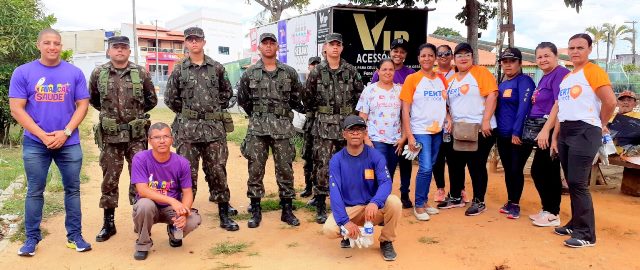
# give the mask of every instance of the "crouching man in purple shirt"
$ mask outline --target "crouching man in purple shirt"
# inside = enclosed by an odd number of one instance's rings
[[[367,133],[365,121],[360,116],[350,115],[343,122],[343,135],[348,145],[333,156],[329,164],[329,186],[331,207],[333,214],[327,220],[323,227],[324,234],[331,238],[341,238],[340,225],[347,229],[350,239],[356,239],[360,233],[359,226],[363,226],[366,221],[370,221],[374,224],[384,223],[379,240],[383,258],[388,261],[395,261],[396,253],[392,244],[396,237],[396,229],[401,213],[401,203],[398,197],[391,194],[392,182],[383,155],[373,148],[364,144],[364,139]],[[346,248],[350,247],[349,239],[341,241],[341,247]]]
[[[166,123],[159,122],[152,125],[149,129],[149,143],[152,149],[139,152],[133,157],[132,166],[131,183],[135,186],[137,194],[137,201],[133,206],[134,231],[138,234],[134,256],[135,260],[145,260],[153,243],[150,237],[152,226],[156,223],[166,223],[169,237],[169,243],[171,247],[182,247],[182,237],[187,235],[199,226],[201,222],[201,218],[196,209],[191,208],[193,201],[193,194],[189,160],[169,150],[174,140],[170,128]]]

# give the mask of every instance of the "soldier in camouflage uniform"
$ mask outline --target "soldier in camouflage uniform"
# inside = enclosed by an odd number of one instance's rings
[[[248,161],[249,178],[247,195],[251,201],[251,211],[252,217],[248,222],[248,227],[255,228],[259,226],[261,221],[261,212],[260,201],[265,192],[263,181],[266,163],[270,147],[274,160],[276,179],[279,189],[280,203],[282,207],[281,221],[297,227],[300,223],[293,213],[292,201],[295,197],[294,182],[292,163],[296,152],[292,139],[294,132],[292,122],[294,113],[290,110],[304,111],[300,97],[302,87],[295,69],[277,60],[278,43],[275,35],[271,33],[265,33],[260,36],[259,50],[262,58],[244,72],[239,82],[238,93],[238,103],[250,117],[247,133],[241,147],[241,152]]]
[[[340,125],[349,114],[356,114],[355,107],[360,95],[364,88],[361,77],[356,68],[340,57],[343,50],[342,35],[338,33],[331,33],[326,36],[325,44],[326,58],[312,70],[306,82],[306,86],[303,98],[307,113],[313,113],[315,118],[312,124],[313,146],[313,176],[317,182],[314,189],[315,201],[317,211],[316,222],[322,224],[327,220],[325,199],[328,194],[328,171],[329,161],[332,155],[343,148],[345,144]]]
[[[232,89],[224,68],[220,63],[205,55],[203,48],[206,43],[203,30],[197,27],[191,27],[184,30],[185,46],[190,52],[189,57],[180,62],[173,71],[168,80],[165,95],[165,104],[177,114],[172,127],[175,139],[175,146],[178,154],[190,160],[194,197],[196,193],[200,158],[202,158],[203,168],[209,191],[209,200],[218,204],[220,223],[220,227],[230,231],[236,231],[240,226],[228,216],[238,214],[230,205],[230,193],[227,183],[226,165],[228,157],[228,151],[225,133],[233,131],[233,123],[230,114],[226,111],[232,94]]]
[[[313,113],[307,113],[305,118],[305,122],[303,128],[303,139],[304,141],[301,154],[302,158],[305,162],[304,164],[305,190],[299,195],[302,197],[308,197],[312,195],[312,189],[316,182],[312,177],[313,165],[312,146],[313,148],[313,137],[311,133],[311,128],[313,121]],[[321,62],[321,57],[310,57],[308,61],[308,68],[311,72],[315,67],[315,66]]]
[[[103,181],[101,187],[102,195],[98,206],[104,209],[104,223],[103,227],[96,237],[96,242],[102,242],[107,240],[116,233],[114,214],[119,199],[118,186],[120,176],[126,157],[130,175],[132,158],[137,152],[147,149],[146,132],[150,122],[146,113],[157,105],[157,99],[154,87],[149,74],[145,68],[128,61],[131,52],[128,38],[124,36],[115,36],[108,39],[109,47],[108,51],[111,61],[95,68],[90,77],[90,103],[96,110],[100,111],[99,117],[100,123],[94,127],[96,142],[101,150],[100,159],[100,164],[103,174]],[[129,198],[132,205],[135,199],[135,189],[129,184]]]

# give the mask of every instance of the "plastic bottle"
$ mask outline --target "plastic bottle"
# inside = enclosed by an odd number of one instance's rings
[[[179,228],[174,225],[173,228],[173,235],[176,240],[180,240],[184,238],[183,230]]]
[[[370,221],[366,221],[364,225],[364,234],[361,236],[365,238],[366,242],[366,247],[368,247],[372,245],[373,244],[374,232],[374,227],[372,222]]]

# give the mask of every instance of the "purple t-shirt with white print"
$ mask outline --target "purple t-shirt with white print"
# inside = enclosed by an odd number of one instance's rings
[[[564,67],[558,66],[549,73],[543,76],[538,84],[538,86],[532,95],[532,106],[528,118],[541,118],[547,115],[549,115],[556,100],[557,100],[560,89],[559,87],[562,80],[570,71]]]
[[[55,66],[44,66],[39,60],[24,64],[15,69],[11,78],[8,98],[27,99],[25,110],[37,125],[46,132],[51,132],[64,129],[71,119],[76,109],[76,101],[90,98],[84,75],[80,69],[64,61]],[[80,142],[78,129],[72,131],[71,137],[66,140],[64,146],[79,144]],[[25,130],[24,136],[42,143],[38,137]]]
[[[152,150],[144,150],[136,154],[132,161],[131,184],[146,183],[153,190],[161,194],[180,200],[182,199],[182,189],[191,188],[192,184],[190,168],[190,164],[187,159],[175,153],[171,153],[170,159],[164,162],[159,162],[153,157]],[[155,203],[159,205],[167,205],[160,203]]]
[[[411,68],[408,67],[403,65],[403,67],[398,70],[395,70],[395,71],[393,79],[393,83],[402,85],[404,82],[407,76],[416,72],[416,71]],[[372,83],[378,82],[379,78],[378,71],[375,71],[372,77],[371,82]]]

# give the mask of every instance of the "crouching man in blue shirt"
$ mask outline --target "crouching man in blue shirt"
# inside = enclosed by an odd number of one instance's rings
[[[350,115],[343,122],[343,136],[346,140],[346,147],[333,156],[329,164],[329,186],[331,207],[333,214],[327,220],[323,227],[324,234],[331,238],[341,238],[340,226],[344,226],[349,232],[349,238],[356,239],[360,233],[359,226],[363,226],[366,221],[370,221],[374,224],[384,223],[379,239],[382,254],[385,260],[392,261],[397,257],[392,244],[396,237],[396,227],[401,214],[401,202],[397,196],[391,195],[392,183],[384,157],[375,149],[364,144],[364,139],[367,134],[366,123],[360,116]],[[346,248],[350,247],[349,239],[341,241],[341,247]]]

